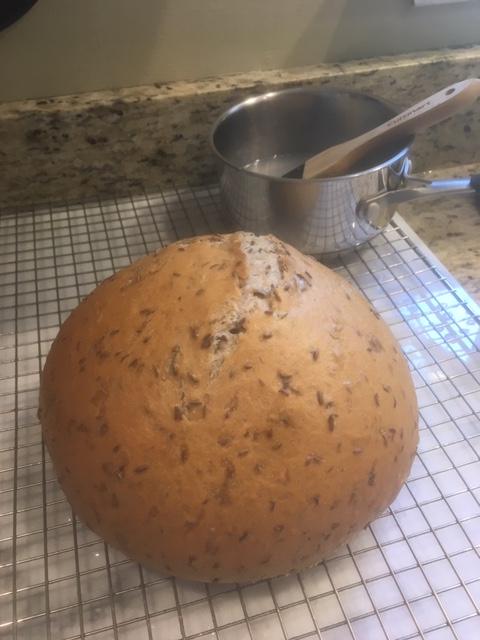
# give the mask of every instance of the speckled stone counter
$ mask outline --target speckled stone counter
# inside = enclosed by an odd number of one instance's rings
[[[398,56],[280,71],[253,72],[195,82],[182,82],[0,105],[0,211],[37,203],[71,201],[126,192],[153,191],[187,183],[196,185],[215,180],[215,168],[208,141],[209,132],[214,121],[226,108],[249,96],[280,88],[307,85],[363,91],[386,99],[400,106],[407,106],[451,83],[472,76],[480,76],[480,46],[465,49]],[[470,199],[441,199],[402,206],[401,212],[423,239],[471,292],[480,292],[480,214]],[[468,110],[418,136],[413,151],[416,171],[480,163],[480,101]]]
[[[60,199],[78,199],[119,190],[157,189],[173,182],[197,184],[214,179],[214,164],[207,140],[211,125],[223,110],[245,97],[284,87],[308,85],[353,89],[373,94],[403,106],[407,106],[446,85],[469,76],[480,76],[480,47],[400,56],[280,71],[253,72],[194,82],[182,82],[0,105],[0,207]],[[425,168],[480,161],[480,100],[476,106],[419,136],[415,145],[416,167]]]
[[[480,303],[480,195],[464,195],[448,196],[442,195],[405,204],[399,208],[399,212],[430,249],[449,270],[465,289]],[[470,164],[453,168],[427,172],[421,176],[427,178],[461,177],[480,172],[480,164]]]

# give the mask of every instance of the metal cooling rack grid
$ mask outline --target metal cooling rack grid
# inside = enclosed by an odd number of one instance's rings
[[[36,412],[39,370],[61,321],[87,292],[112,272],[158,246],[192,234],[228,230],[220,215],[217,187],[70,205],[65,204],[0,215],[0,638],[32,639],[161,640],[204,638],[223,640],[321,639],[326,640],[475,640],[480,637],[480,421],[477,415],[480,405],[479,309],[400,219],[366,248],[330,265],[359,286],[392,328],[409,360],[421,409],[419,452],[408,482],[390,509],[325,564],[297,575],[243,587],[188,583],[158,576],[133,563],[105,543],[75,519],[58,486],[42,442]]]

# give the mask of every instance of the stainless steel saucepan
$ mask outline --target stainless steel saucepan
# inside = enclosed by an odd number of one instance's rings
[[[361,93],[310,88],[296,88],[269,93],[248,99],[225,112],[214,125],[211,136],[211,145],[219,161],[221,192],[227,209],[241,228],[260,234],[272,233],[294,245],[304,252],[319,255],[340,253],[361,245],[371,239],[384,229],[401,203],[418,198],[445,193],[472,193],[480,190],[480,174],[453,180],[425,180],[410,175],[410,150],[414,137],[403,139],[367,157],[348,175],[306,180],[281,177],[315,153],[361,134],[393,117],[399,110],[384,101]]]

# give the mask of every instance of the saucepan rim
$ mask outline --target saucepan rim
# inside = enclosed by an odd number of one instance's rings
[[[219,151],[215,142],[215,136],[221,124],[231,116],[241,110],[252,106],[264,101],[274,99],[286,94],[303,93],[317,94],[321,93],[340,94],[369,98],[378,102],[389,108],[395,113],[399,113],[400,109],[392,103],[382,98],[364,92],[340,89],[328,89],[303,86],[272,91],[249,97],[225,110],[216,120],[211,128],[209,140],[211,148],[220,161],[234,170],[245,173],[260,179],[264,179],[273,182],[301,185],[302,184],[321,183],[344,180],[364,176],[379,171],[394,164],[408,154],[416,136],[410,136],[410,142],[399,151],[395,155],[376,165],[367,169],[357,172],[333,177],[313,178],[306,180],[295,178],[278,177],[256,172],[234,163],[226,157]]]

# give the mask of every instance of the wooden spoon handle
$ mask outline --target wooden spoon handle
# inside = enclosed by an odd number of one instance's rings
[[[431,126],[449,117],[461,109],[466,107],[474,101],[480,94],[480,79],[472,78],[451,85],[414,105],[381,125],[353,139],[320,152],[305,162],[303,177],[308,178],[317,177],[321,175],[337,175],[348,172],[349,168],[363,156],[392,138],[415,133]]]

